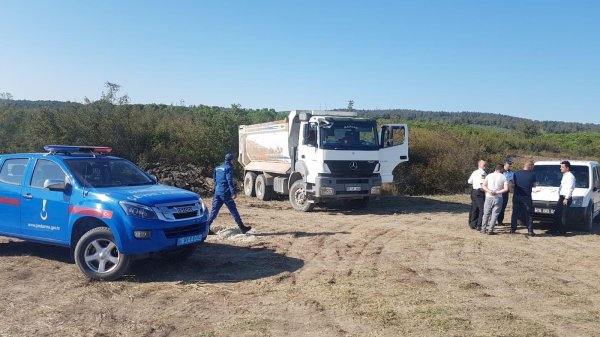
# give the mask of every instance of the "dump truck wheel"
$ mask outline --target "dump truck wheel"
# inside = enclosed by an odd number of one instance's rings
[[[299,211],[306,212],[310,211],[313,207],[314,203],[310,202],[306,191],[306,187],[305,183],[301,180],[296,180],[292,185],[289,192],[289,198],[291,205],[294,209]]]
[[[253,172],[248,172],[245,174],[244,181],[244,193],[246,196],[253,197],[255,196],[255,183],[257,175]]]
[[[266,201],[271,199],[272,186],[268,186],[266,182],[266,177],[262,174],[261,174],[256,177],[255,186],[255,192],[256,196],[258,199]]]

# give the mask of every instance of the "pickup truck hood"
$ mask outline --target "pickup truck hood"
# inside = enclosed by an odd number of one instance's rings
[[[552,201],[556,202],[559,198],[559,187],[536,187],[532,189],[532,200],[537,201]],[[586,195],[587,189],[581,188],[575,188],[573,193],[573,197],[582,197]]]
[[[133,186],[97,189],[98,194],[103,194],[107,197],[119,200],[127,200],[149,206],[154,206],[158,204],[175,203],[190,201],[195,202],[197,201],[199,196],[195,193],[175,187],[159,184],[153,185]]]

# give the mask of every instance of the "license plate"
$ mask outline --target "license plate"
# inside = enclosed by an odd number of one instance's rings
[[[201,241],[202,237],[201,233],[197,235],[182,237],[177,239],[177,246],[180,246],[189,244]]]
[[[346,191],[350,192],[357,191],[361,191],[361,187],[359,186],[348,186],[347,188],[346,186]]]
[[[554,214],[555,210],[550,208],[535,208],[534,211],[535,213],[544,214]]]

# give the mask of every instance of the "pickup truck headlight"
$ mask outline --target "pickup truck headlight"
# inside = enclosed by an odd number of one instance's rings
[[[381,186],[375,186],[371,187],[370,193],[373,194],[381,194]]]
[[[143,219],[159,219],[153,209],[147,206],[132,202],[126,201],[120,201],[119,203],[122,208],[128,216],[136,217]]]
[[[199,214],[201,216],[207,212],[207,209],[202,199],[200,198],[198,198],[198,202],[200,207]]]
[[[573,197],[572,199],[572,203],[570,207],[583,207],[583,197]]]

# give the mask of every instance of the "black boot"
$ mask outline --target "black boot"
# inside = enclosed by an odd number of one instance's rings
[[[243,233],[241,234],[244,234],[252,229],[252,227],[251,226],[247,226],[242,223],[240,223],[239,225],[238,223],[238,227],[239,227],[241,232]]]

